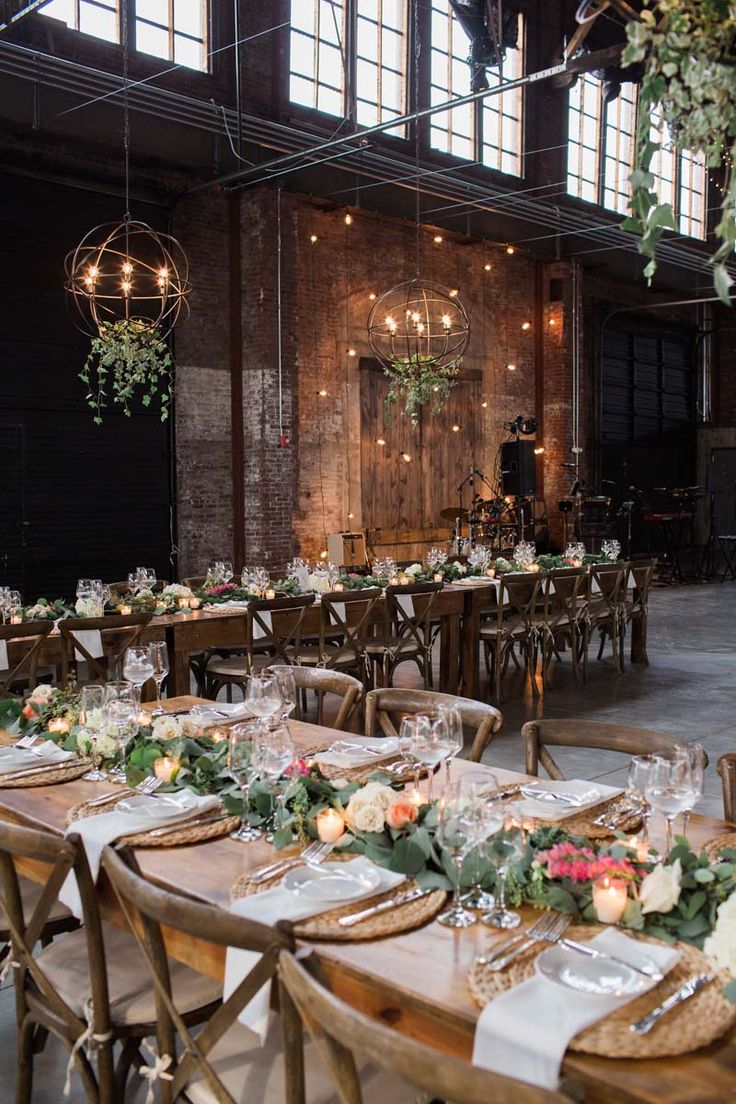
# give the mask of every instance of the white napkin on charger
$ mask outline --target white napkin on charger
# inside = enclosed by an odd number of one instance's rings
[[[165,826],[175,825],[219,807],[220,799],[216,795],[200,796],[188,790],[178,792],[190,794],[191,801],[180,815],[155,817],[150,814],[130,814],[115,810],[73,821],[66,830],[65,835],[76,834],[80,836],[85,850],[93,881],[97,881],[102,853],[105,847],[121,836]],[[81,919],[81,901],[73,870],[67,877],[59,894],[59,900],[68,907],[76,917]],[[144,798],[147,804],[160,800],[154,796]],[[141,800],[146,795],[137,795]]]
[[[75,752],[64,750],[51,740],[46,740],[42,743],[26,749],[14,747],[0,748],[0,774],[28,768],[37,767],[55,762],[61,762],[75,757]]]
[[[243,720],[253,718],[245,701],[231,702],[213,701],[209,709],[203,705],[196,706],[196,712],[192,718],[192,711],[187,715],[192,719],[196,719],[197,723],[203,725],[213,725],[231,720]]]
[[[238,899],[231,904],[230,911],[239,916],[270,926],[281,920],[295,921],[323,913],[352,902],[346,901],[317,903],[287,890],[280,884],[271,889]],[[226,955],[223,1000],[227,999],[261,958],[260,953],[236,948],[228,948]],[[270,983],[267,983],[243,1009],[238,1017],[239,1022],[259,1035],[262,1046],[268,1032],[270,997]],[[356,904],[365,898],[395,889],[405,880],[405,875],[392,872],[378,866],[381,881],[378,886],[352,899]],[[358,870],[377,867],[363,855],[341,865],[343,870]]]
[[[380,769],[381,759],[394,755],[398,752],[398,738],[394,737],[377,738],[373,737],[354,736],[347,732],[343,739],[337,741],[327,749],[318,753],[315,757],[318,764],[322,764],[348,768],[361,766],[376,762],[376,770]],[[374,755],[370,750],[360,751],[361,748],[372,749],[380,755]],[[352,745],[349,747],[343,747],[339,745]]]
[[[594,783],[582,780],[570,780],[562,781],[541,779],[525,784],[525,788],[529,786],[555,793],[567,794],[581,799],[580,804],[573,805],[561,802],[545,801],[523,796],[519,797],[519,811],[521,816],[546,821],[563,821],[616,796],[622,792],[621,788],[605,785],[597,781]]]
[[[481,1012],[476,1028],[472,1061],[476,1066],[549,1089],[557,1089],[561,1064],[569,1043],[577,1034],[655,986],[654,980],[636,992],[622,996],[589,994],[566,988],[538,974],[490,1001]],[[635,965],[645,956],[653,961],[664,974],[674,966],[680,954],[675,950],[649,943],[641,944],[612,927],[594,937],[589,944]]]

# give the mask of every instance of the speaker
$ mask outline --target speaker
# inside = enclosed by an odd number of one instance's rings
[[[503,443],[501,447],[502,494],[517,497],[533,497],[536,493],[536,462],[534,452],[534,442],[530,441],[517,440]]]

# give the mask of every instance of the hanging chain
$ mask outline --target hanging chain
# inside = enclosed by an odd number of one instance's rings
[[[415,192],[416,214],[416,255],[415,259],[416,279],[419,280],[420,254],[420,229],[421,207],[419,184],[420,174],[419,149],[420,148],[419,131],[419,60],[421,52],[419,29],[419,8],[420,0],[413,0],[414,4],[414,101],[415,115],[414,119],[415,155],[415,167],[416,177]]]
[[[130,126],[128,86],[129,82],[128,64],[129,60],[128,12],[130,0],[122,0],[122,35],[123,57],[123,101],[124,123],[123,134],[125,178],[125,208],[124,221],[129,222],[131,218],[130,211],[130,185],[129,181],[130,171]]]

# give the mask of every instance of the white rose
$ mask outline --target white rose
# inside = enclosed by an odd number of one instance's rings
[[[160,716],[154,722],[152,728],[152,739],[158,742],[162,742],[181,737],[182,733],[182,725],[178,718],[174,717]]]
[[[38,704],[45,704],[51,697],[54,688],[48,684],[39,684],[33,691],[29,698],[30,702]]]
[[[422,565],[418,563],[414,563],[405,569],[405,575],[415,576],[422,573]]]
[[[666,913],[672,910],[679,900],[681,889],[681,862],[678,858],[672,865],[659,864],[643,880],[640,889],[639,896],[643,914],[654,912]]]
[[[188,738],[196,738],[200,730],[200,726],[188,716],[184,716],[179,721],[180,731],[182,736]]]
[[[358,831],[369,832],[379,832],[383,829],[385,820],[383,811],[380,807],[372,805],[367,805],[359,808],[356,812],[353,823],[355,827]]]
[[[179,584],[170,584],[164,588],[161,593],[162,596],[175,598],[182,597],[193,597],[193,592],[189,587]]]
[[[88,755],[92,746],[92,741],[89,733],[83,729],[77,733],[77,750],[81,755]]]
[[[396,796],[393,790],[389,787],[375,781],[368,783],[360,790],[356,793],[355,797],[361,797],[367,804],[376,805],[384,811],[387,811],[395,801]]]
[[[118,747],[115,739],[111,736],[103,732],[97,735],[96,746],[97,753],[103,758],[108,758],[112,757],[117,753]]]
[[[705,954],[720,968],[727,968],[736,978],[736,891],[727,900],[718,907],[716,924],[712,932],[705,941],[703,949]]]

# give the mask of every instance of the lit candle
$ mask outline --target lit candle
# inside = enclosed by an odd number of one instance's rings
[[[403,573],[398,577],[399,585],[409,585],[411,582],[411,577]]]
[[[23,619],[21,614],[11,614],[10,619],[10,624],[21,624]]]
[[[494,579],[496,574],[495,570],[496,569],[491,567],[486,570],[486,574],[490,579]]]
[[[341,581],[337,581],[334,585],[333,590],[336,592],[344,592],[344,583]]]
[[[195,596],[190,598],[190,608],[194,610],[200,608],[201,602],[199,598]]]
[[[178,604],[180,609],[190,609],[190,601],[189,597],[182,596],[178,598]]]
[[[533,563],[529,565],[529,570],[532,572],[539,572],[540,570],[540,565],[537,563]]]
[[[398,576],[393,576],[389,578],[389,585],[397,585],[399,584],[399,580]]]
[[[48,731],[53,732],[67,734],[70,730],[70,724],[66,719],[58,717],[51,720],[48,725]]]
[[[123,604],[118,607],[119,613],[125,616],[132,614],[132,606],[128,604]]]
[[[180,758],[172,756],[166,756],[155,759],[153,765],[154,773],[156,777],[165,783],[171,783],[178,772],[180,767]]]
[[[268,600],[272,600],[276,598],[276,593],[274,588],[269,587],[265,591],[265,598]]]
[[[207,729],[206,732],[207,737],[214,743],[219,743],[229,739],[229,729],[222,727],[215,727]]]
[[[433,577],[434,581],[437,582],[443,582],[444,577],[443,577],[442,573],[438,572],[436,572]]]
[[[616,924],[622,917],[626,908],[628,900],[628,890],[627,883],[622,880],[615,880],[606,874],[593,883],[593,904],[598,920],[603,923]]]
[[[342,815],[333,808],[328,808],[318,813],[316,818],[317,830],[320,841],[334,843],[343,835],[344,829],[344,819]]]

